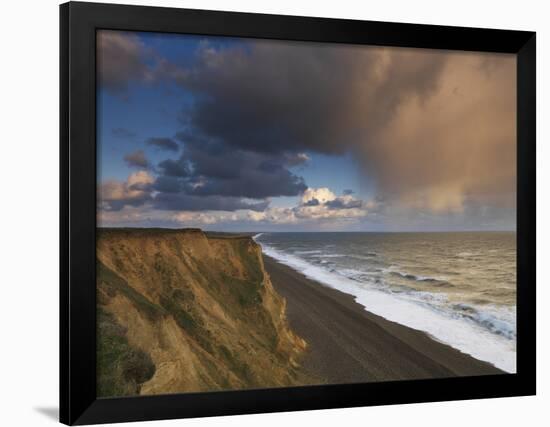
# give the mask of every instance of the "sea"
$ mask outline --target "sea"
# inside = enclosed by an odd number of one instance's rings
[[[434,339],[451,346],[480,360],[486,361],[507,372],[516,373],[516,232],[460,232],[386,233],[338,232],[266,233],[254,235],[255,241],[261,245],[264,253],[325,286],[331,287],[353,296],[366,310],[403,325],[425,332]]]

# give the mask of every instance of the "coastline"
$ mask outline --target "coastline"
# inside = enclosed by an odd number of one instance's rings
[[[506,373],[487,362],[478,360],[447,345],[434,340],[426,333],[387,320],[367,311],[349,295],[314,281],[263,253],[264,264],[275,290],[286,299],[286,312],[291,328],[308,343],[307,352],[302,362],[303,370],[327,383],[346,383],[376,381],[385,381],[502,374]]]

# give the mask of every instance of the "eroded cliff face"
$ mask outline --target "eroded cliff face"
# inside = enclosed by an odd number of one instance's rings
[[[98,395],[103,396],[189,392],[298,385],[307,382],[298,364],[307,344],[289,329],[285,316],[285,300],[276,293],[264,268],[260,247],[249,237],[208,237],[199,229],[172,230],[154,229],[103,229],[98,231],[97,251],[98,333]]]

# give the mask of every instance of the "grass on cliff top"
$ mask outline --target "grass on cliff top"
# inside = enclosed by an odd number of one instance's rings
[[[152,378],[156,369],[149,354],[129,345],[126,336],[126,330],[118,324],[111,314],[99,307],[97,315],[97,391],[98,397],[115,397],[136,395],[140,393],[141,384]]]

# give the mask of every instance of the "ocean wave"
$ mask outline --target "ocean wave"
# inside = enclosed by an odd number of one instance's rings
[[[307,277],[325,286],[331,287],[353,296],[357,302],[370,312],[406,326],[425,332],[437,340],[452,346],[478,359],[487,361],[507,372],[516,372],[516,364],[515,341],[509,338],[513,336],[513,322],[506,323],[501,317],[478,309],[475,313],[449,306],[444,294],[418,291],[405,287],[399,293],[395,287],[383,287],[375,285],[375,280],[354,280],[336,269],[313,264],[301,258],[264,244],[263,249],[265,254],[298,271]]]
[[[344,276],[351,279],[356,280],[360,278],[365,278],[370,277],[376,275],[376,273],[363,271],[364,270],[359,270],[351,268],[340,268],[334,271]]]
[[[322,253],[321,251],[317,251],[320,253],[317,253],[311,256],[311,258],[343,258],[347,256],[342,254],[338,254]]]
[[[295,251],[294,254],[311,254],[311,258],[351,258],[361,260],[366,260],[370,261],[373,257],[374,258],[378,256],[375,252],[368,252],[362,255],[354,254],[327,253],[319,250],[312,250],[310,251]]]
[[[413,275],[415,274],[406,273],[399,271],[388,271],[391,275],[413,281],[418,282],[426,282],[434,285],[440,287],[454,287],[454,285],[446,280],[447,279],[423,276]]]
[[[378,256],[378,254],[374,252],[367,252],[363,254],[354,254],[348,255],[352,258],[363,260],[370,260],[370,259]]]
[[[501,318],[494,313],[488,312],[464,303],[453,304],[452,307],[459,315],[476,323],[488,329],[493,333],[503,336],[511,340],[516,338],[516,328],[513,321]],[[499,315],[503,315],[501,309]]]

